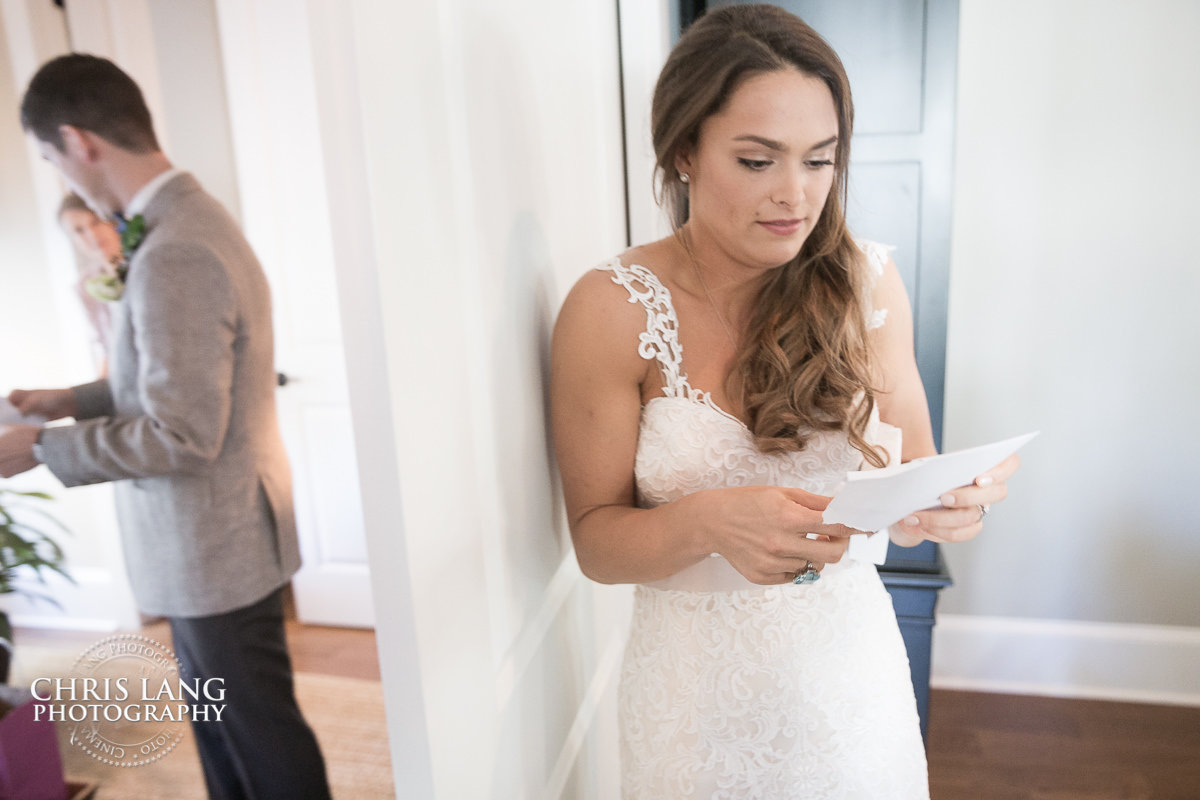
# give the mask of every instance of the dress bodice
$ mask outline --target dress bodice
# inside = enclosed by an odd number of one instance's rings
[[[717,554],[662,580],[637,587],[618,693],[622,797],[631,800],[798,800],[810,798],[929,800],[924,752],[908,663],[891,600],[872,563],[852,559],[855,535],[847,556],[821,570],[826,579],[814,584],[759,586],[749,582]],[[646,311],[647,324],[637,347],[643,358],[657,360],[663,375],[663,393],[643,404],[635,462],[637,503],[652,508],[701,490],[761,484],[800,488],[828,494],[865,461],[843,432],[820,433],[801,452],[762,454],[748,428],[687,380],[670,293],[650,270],[615,260],[603,265]],[[882,324],[887,312],[869,308],[869,288],[886,264],[886,248],[861,242],[870,271],[864,308],[871,328]],[[865,438],[899,456],[899,430],[880,422],[873,411]]]
[[[859,470],[864,464],[863,454],[851,445],[845,431],[818,432],[802,451],[768,454],[759,451],[745,423],[718,406],[707,392],[691,386],[683,366],[683,355],[678,336],[678,322],[669,291],[651,271],[640,265],[624,265],[616,257],[600,267],[613,273],[613,281],[627,289],[630,302],[642,304],[647,314],[646,330],[640,334],[638,352],[644,358],[657,360],[663,375],[663,394],[643,404],[634,466],[638,506],[651,509],[700,490],[757,485],[769,485],[801,489],[818,494],[831,495],[844,482],[846,473]],[[714,557],[650,585],[655,587],[701,591],[737,591],[757,588],[715,553]],[[870,328],[882,326],[887,310],[870,308],[869,291],[886,262],[888,249],[873,242],[860,242],[870,273],[864,301]],[[890,445],[899,431],[880,421],[874,408],[865,435],[867,442]],[[837,571],[839,564],[826,566],[826,575]]]

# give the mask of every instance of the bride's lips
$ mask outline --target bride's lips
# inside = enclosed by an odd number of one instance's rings
[[[798,232],[801,228],[804,221],[801,219],[779,219],[781,220],[761,221],[757,223],[771,232],[781,236],[789,236]]]

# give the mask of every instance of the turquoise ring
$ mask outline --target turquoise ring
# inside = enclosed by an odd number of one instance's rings
[[[806,560],[805,569],[797,573],[792,582],[797,585],[803,584],[814,583],[820,579],[821,575],[810,560]]]

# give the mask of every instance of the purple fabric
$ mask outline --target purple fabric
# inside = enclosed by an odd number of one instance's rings
[[[0,721],[0,800],[67,800],[68,792],[64,779],[54,724],[44,719],[35,722],[35,701],[29,701],[15,708]]]

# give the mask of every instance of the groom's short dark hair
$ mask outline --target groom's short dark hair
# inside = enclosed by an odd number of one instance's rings
[[[70,54],[53,59],[42,66],[32,79],[22,101],[20,114],[23,129],[34,134],[38,140],[53,144],[60,152],[65,149],[59,128],[63,124],[92,132],[115,146],[132,152],[143,153],[159,149],[150,114],[141,91],[131,77],[109,60],[86,54]]]

